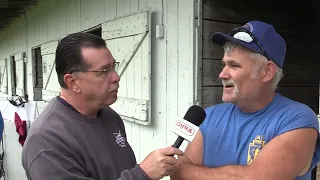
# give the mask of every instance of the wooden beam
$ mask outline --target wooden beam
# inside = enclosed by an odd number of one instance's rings
[[[0,27],[5,27],[9,25],[9,23],[5,23],[1,24],[0,22]]]
[[[1,17],[0,19],[0,23],[3,22],[8,22],[14,19],[15,18],[19,17],[17,16],[14,16],[10,17]]]
[[[243,24],[251,20],[259,20],[264,21],[273,25],[278,29],[287,29],[289,28],[297,31],[301,31],[301,26],[308,27],[308,29],[312,29],[316,26],[311,27],[316,20],[316,14],[318,10],[320,3],[314,0],[307,3],[303,3],[303,6],[300,1],[290,1],[290,5],[283,1],[267,0],[269,1],[243,0],[204,0],[203,5],[203,20],[213,20],[222,22],[226,22],[238,24]]]
[[[38,2],[35,0],[31,0],[33,1],[12,1],[0,2],[0,8],[24,8],[31,5],[34,5]]]
[[[0,5],[24,5],[22,4],[26,5],[35,4],[39,1],[37,0],[30,0],[28,1],[24,0],[26,1],[0,1]]]
[[[8,11],[10,12],[0,12],[0,19],[8,17],[16,17],[20,15],[20,14],[24,12],[22,11],[10,11],[12,12]]]

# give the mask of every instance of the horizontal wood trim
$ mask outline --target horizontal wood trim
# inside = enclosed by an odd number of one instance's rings
[[[263,10],[266,8],[259,9],[258,7],[247,6],[247,2],[245,6],[237,5],[239,6],[229,6],[231,5],[225,6],[223,5],[218,3],[214,3],[216,2],[212,0],[210,1],[205,1],[203,4],[203,19],[209,20],[213,20],[225,22],[231,22],[235,23],[244,24],[248,21],[249,21],[253,19],[258,19],[267,22],[271,23],[276,27],[281,28],[285,28],[289,26],[291,26],[288,16],[274,11],[270,14],[270,9]],[[233,3],[235,2],[234,0]]]
[[[102,38],[106,40],[118,38],[140,34],[143,34],[149,31],[149,11],[145,11],[138,13],[119,18],[119,19],[112,20],[108,22],[102,24]]]
[[[294,100],[305,104],[309,106],[314,108],[319,107],[319,88],[317,87],[278,87],[278,92],[282,94],[282,95]],[[222,96],[222,87],[204,87],[203,90],[203,104],[217,104],[222,102],[221,98]]]
[[[319,85],[320,74],[319,71],[319,67],[312,64],[293,64],[289,63],[284,65],[283,72],[284,76],[282,80],[280,82],[279,86],[294,86],[301,87],[310,86],[315,87]],[[203,86],[217,86],[222,85],[221,81],[219,78],[219,74],[221,71],[223,67],[221,60],[203,59],[203,76],[202,80]]]
[[[45,42],[45,43],[41,45],[41,52],[40,52],[42,56],[45,55],[51,54],[55,54],[57,47],[59,43],[59,41],[57,40],[52,40],[54,41]]]
[[[223,88],[221,87],[203,87],[203,94],[202,92],[203,97],[202,100],[204,104],[217,104],[222,103],[222,94]]]
[[[294,2],[290,2],[290,6],[285,2],[278,2],[276,8],[273,7],[275,2],[267,1],[261,1],[247,0],[245,4],[243,1],[213,0],[203,0],[203,19],[214,20],[218,21],[238,23],[243,24],[251,20],[255,20],[255,19],[267,22],[273,25],[277,28],[286,29],[289,27],[299,29],[297,23],[301,22],[305,24],[309,23],[311,25],[312,21],[311,21],[305,17],[307,16],[311,17],[315,15],[311,13],[316,10],[311,8],[315,5],[311,3],[304,3],[303,5],[298,1]],[[309,11],[311,9],[314,11]]]

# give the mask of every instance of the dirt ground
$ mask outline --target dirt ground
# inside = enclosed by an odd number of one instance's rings
[[[320,180],[320,166],[318,164],[317,171],[317,176],[316,180]]]

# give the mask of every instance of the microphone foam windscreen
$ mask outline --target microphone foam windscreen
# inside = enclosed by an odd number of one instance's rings
[[[194,105],[190,107],[184,117],[184,119],[192,123],[197,126],[199,126],[204,120],[206,116],[206,114],[204,110],[200,106]]]

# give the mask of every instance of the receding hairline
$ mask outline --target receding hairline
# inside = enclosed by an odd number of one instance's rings
[[[116,61],[114,57],[112,56],[111,52],[108,47],[104,46],[106,47],[101,46],[103,47],[96,47],[88,46],[90,47],[84,46],[86,47],[81,47],[80,50],[81,55],[83,62],[84,63],[88,65],[89,66],[93,66],[89,64],[87,60],[84,56],[83,51],[83,49],[89,49],[93,50],[98,49],[103,49],[107,50],[110,56],[110,60],[111,59],[109,63],[105,63],[105,64],[99,66],[99,69],[101,69],[105,68],[110,67],[111,63],[113,65]]]

